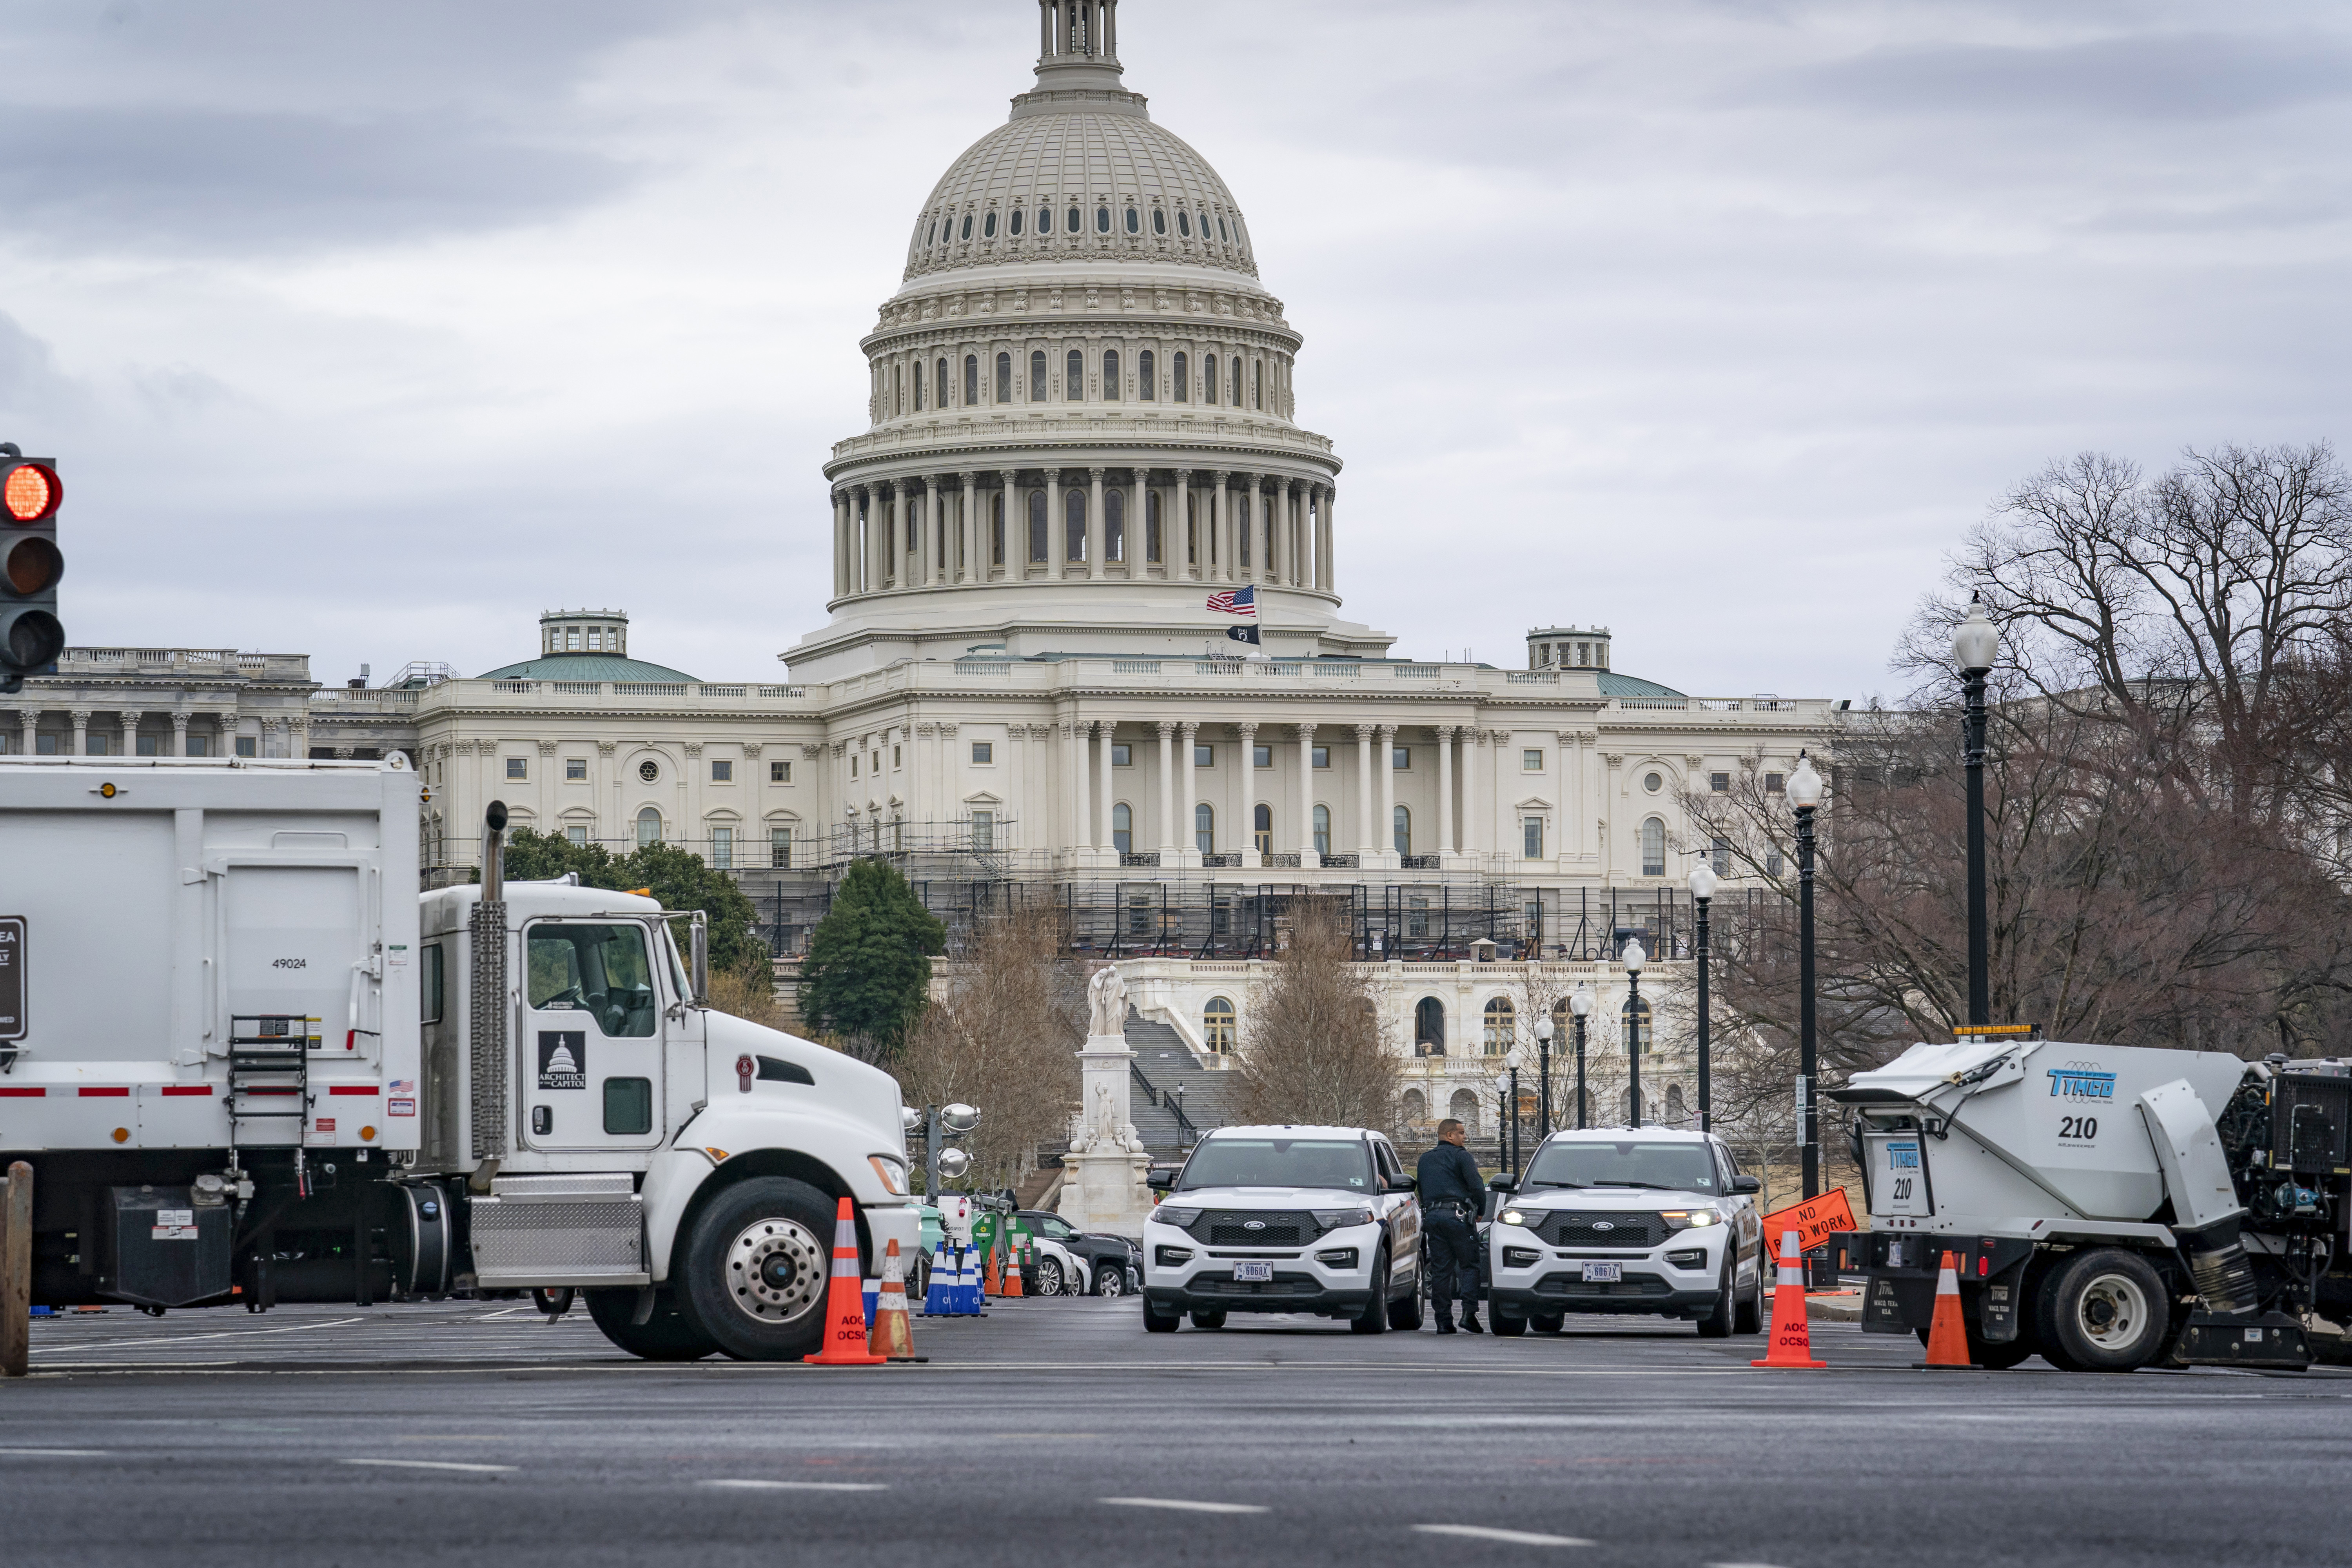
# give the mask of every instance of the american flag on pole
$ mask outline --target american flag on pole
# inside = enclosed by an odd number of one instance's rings
[[[1255,600],[1255,584],[1236,589],[1223,590],[1211,595],[1206,601],[1208,610],[1244,616],[1255,617],[1256,614]]]

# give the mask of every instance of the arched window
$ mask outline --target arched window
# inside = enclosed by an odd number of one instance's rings
[[[1422,1057],[1443,1056],[1446,1054],[1444,1005],[1437,997],[1423,997],[1416,1004],[1414,1015],[1415,1054]]]
[[[641,809],[636,817],[637,842],[640,847],[661,843],[663,838],[662,818],[658,808],[649,805]]]
[[[1111,814],[1113,846],[1118,854],[1124,856],[1133,853],[1132,817],[1131,807],[1126,803],[1114,804]]]
[[[1676,1083],[1668,1085],[1665,1097],[1665,1119],[1669,1124],[1680,1125],[1686,1120],[1687,1112],[1685,1099],[1681,1085]]]
[[[912,380],[913,385],[913,406],[918,413],[925,408],[925,386],[926,379],[919,361],[913,367]]]
[[[1136,207],[1130,205],[1126,208],[1125,215],[1126,232],[1131,235],[1139,234],[1140,230],[1139,215]]]
[[[1202,379],[1203,403],[1214,405],[1219,400],[1219,364],[1218,356],[1212,354],[1202,355]]]
[[[1085,370],[1083,353],[1074,348],[1067,353],[1066,363],[1066,401],[1082,401],[1085,395]]]
[[[934,406],[943,409],[948,406],[950,399],[950,362],[943,356],[935,361],[935,393]]]
[[[1033,403],[1045,402],[1047,397],[1047,359],[1044,351],[1034,351],[1031,356],[1029,401]]]
[[[903,414],[907,411],[904,365],[893,363],[890,372],[890,379],[893,391],[894,412]]]
[[[1124,546],[1125,491],[1115,489],[1105,492],[1105,563],[1124,563],[1127,559]]]
[[[1149,401],[1156,400],[1155,356],[1152,351],[1145,350],[1138,353],[1139,400]]]
[[[929,247],[937,243],[938,226],[937,220],[933,219],[930,224],[924,243],[925,247]]]
[[[966,406],[976,405],[980,400],[980,374],[979,362],[976,355],[967,353],[964,363],[964,377],[963,398]]]
[[[1217,219],[1217,226],[1221,243],[1231,244],[1231,237],[1224,218],[1220,215]]]
[[[1638,1026],[1640,1040],[1640,1055],[1646,1059],[1655,1052],[1652,1005],[1648,998],[1641,998],[1637,1005],[1630,998],[1621,1007],[1621,1028],[1625,1036],[1630,1037]]]
[[[1087,491],[1073,487],[1066,492],[1066,562],[1081,563],[1087,561]]]
[[[1269,804],[1260,803],[1254,807],[1254,834],[1255,847],[1261,855],[1272,851],[1272,811]]]
[[[1102,396],[1108,401],[1119,400],[1121,390],[1120,363],[1118,350],[1106,350],[1103,356]]]
[[[1449,1117],[1463,1123],[1465,1132],[1475,1136],[1478,1131],[1480,1106],[1479,1096],[1473,1090],[1465,1089],[1454,1091],[1450,1100]]]
[[[1180,237],[1189,238],[1192,234],[1192,226],[1189,213],[1183,209],[1178,209],[1178,226]]]
[[[996,566],[1003,566],[1005,560],[1005,495],[1000,490],[992,499],[991,563]]]
[[[1393,810],[1392,831],[1394,850],[1401,856],[1412,855],[1412,826],[1410,810],[1405,805],[1396,805]]]
[[[1211,805],[1202,802],[1195,806],[1194,822],[1197,852],[1204,856],[1215,853],[1214,841],[1214,811]]]
[[[1664,825],[1659,817],[1645,818],[1641,828],[1642,876],[1663,877],[1666,872]]]
[[[967,213],[962,218],[960,230],[960,238],[968,241],[971,238],[973,223],[972,216]]]
[[[1111,229],[1111,213],[1108,205],[1098,205],[1097,216],[1097,232],[1108,235]]]
[[[982,228],[982,238],[993,238],[996,233],[998,218],[995,211],[992,210],[985,215]]]
[[[1243,361],[1237,356],[1232,360],[1230,371],[1231,380],[1227,402],[1231,406],[1241,407],[1243,401]]]
[[[1173,355],[1171,383],[1174,400],[1181,403],[1189,401],[1188,356],[1184,352],[1178,352]]]
[[[1483,1048],[1486,1055],[1499,1056],[1507,1054],[1516,1041],[1516,1009],[1512,1000],[1497,996],[1487,1003],[1484,1010]]]
[[[1049,531],[1046,498],[1044,490],[1034,490],[1029,495],[1029,561],[1034,563],[1044,563],[1049,561]]]
[[[1202,1016],[1202,1036],[1204,1047],[1213,1054],[1230,1054],[1235,1047],[1235,1015],[1234,1004],[1224,996],[1210,998],[1204,1007]]]
[[[1155,207],[1152,213],[1152,224],[1155,236],[1164,237],[1167,233],[1167,226],[1165,209]]]
[[[1083,226],[1080,209],[1074,205],[1066,209],[1066,230],[1073,235],[1081,232]]]
[[[1251,407],[1263,411],[1263,362],[1253,361],[1251,368]]]
[[[1427,1104],[1425,1096],[1420,1089],[1407,1089],[1401,1099],[1401,1107],[1403,1120],[1409,1127],[1427,1124]]]
[[[1163,560],[1161,527],[1161,499],[1159,489],[1154,489],[1145,491],[1146,527],[1146,562],[1151,563],[1159,563]]]
[[[1330,811],[1327,805],[1316,805],[1312,812],[1314,847],[1318,856],[1328,856],[1330,852]]]
[[[1023,233],[1024,224],[1025,209],[1013,208],[1009,215],[1009,231],[1012,236],[1018,237]]]

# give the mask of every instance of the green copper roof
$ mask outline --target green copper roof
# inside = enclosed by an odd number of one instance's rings
[[[696,679],[678,670],[644,661],[598,653],[551,654],[489,671],[478,679],[662,683],[693,682]]]
[[[1595,672],[1601,695],[1611,697],[1658,698],[1684,698],[1686,694],[1655,682],[1611,671]]]

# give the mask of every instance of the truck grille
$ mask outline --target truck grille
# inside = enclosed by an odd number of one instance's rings
[[[1320,1233],[1309,1214],[1297,1212],[1211,1211],[1202,1214],[1188,1233],[1212,1246],[1297,1246]],[[1249,1228],[1251,1222],[1256,1222],[1260,1228]]]
[[[1537,1233],[1541,1239],[1553,1246],[1599,1247],[1648,1249],[1664,1240],[1667,1233],[1664,1222],[1653,1213],[1635,1213],[1556,1211],[1546,1217]]]

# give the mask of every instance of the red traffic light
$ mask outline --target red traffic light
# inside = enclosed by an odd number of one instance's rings
[[[5,510],[8,521],[19,524],[33,524],[55,515],[62,500],[62,483],[54,469],[42,463],[19,460],[0,470],[0,510]]]

